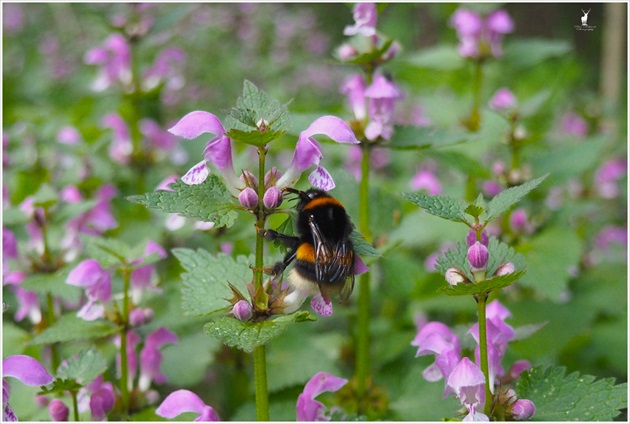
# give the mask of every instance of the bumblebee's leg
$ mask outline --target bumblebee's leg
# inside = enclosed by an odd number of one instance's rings
[[[276,240],[293,250],[297,248],[300,242],[299,237],[282,234],[274,230],[256,227],[258,233],[268,241],[272,242]]]
[[[270,275],[277,276],[282,273],[291,262],[295,259],[296,255],[296,251],[289,251],[283,260],[274,264],[273,266],[265,267],[264,272]]]

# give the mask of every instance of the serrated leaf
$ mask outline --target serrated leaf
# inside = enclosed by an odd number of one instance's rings
[[[394,133],[390,141],[384,147],[401,150],[422,149],[426,149],[432,147],[443,147],[449,145],[460,143],[466,139],[468,133],[448,131],[432,128],[424,127],[402,126],[396,126]]]
[[[532,419],[542,421],[610,421],[619,415],[621,410],[627,407],[627,383],[615,385],[615,379],[611,378],[596,380],[595,376],[581,375],[577,372],[565,375],[566,371],[565,367],[550,367],[546,369],[540,366],[522,373],[517,386],[518,397],[531,400],[536,405],[536,412]]]
[[[182,304],[185,315],[200,316],[210,314],[227,308],[230,304],[228,300],[234,295],[228,285],[233,284],[242,294],[248,293],[246,282],[251,281],[253,274],[249,266],[254,260],[241,255],[235,259],[227,255],[221,253],[213,255],[202,249],[196,250],[179,248],[171,250],[186,272],[182,273],[183,286],[182,291]]]
[[[69,391],[76,392],[82,388],[82,385],[78,383],[72,379],[58,379],[60,378],[54,380],[51,384],[44,387],[42,391],[38,392],[38,395],[42,395],[51,394],[55,393],[62,394]]]
[[[103,268],[107,268],[124,265],[129,258],[131,249],[130,246],[118,239],[91,236],[80,234],[80,239],[84,245],[86,256],[99,262],[99,263]]]
[[[436,270],[444,275],[449,268],[456,268],[465,274],[469,281],[474,281],[474,277],[471,272],[469,263],[467,257],[468,246],[464,242],[460,241],[454,247],[449,249],[436,259]]]
[[[478,217],[483,213],[485,209],[482,207],[473,204],[469,204],[466,208],[464,212],[469,215],[473,217]]]
[[[419,206],[431,214],[447,220],[466,223],[465,210],[467,206],[465,202],[448,196],[437,195],[433,196],[422,193],[401,193],[400,195],[404,198]]]
[[[489,201],[487,211],[487,216],[486,220],[490,221],[498,217],[506,211],[540,184],[549,174],[547,174],[539,178],[530,181],[521,185],[513,187],[503,191]]]
[[[447,284],[439,287],[437,291],[442,294],[453,296],[469,295],[480,294],[503,288],[509,286],[520,278],[525,274],[525,270],[513,272],[513,273],[501,276],[496,276],[478,283],[463,283],[452,286]]]
[[[241,321],[235,318],[225,316],[205,324],[204,331],[230,347],[235,347],[246,352],[251,352],[258,346],[262,345],[286,331],[289,326],[293,323],[307,321],[314,321],[317,319],[307,311],[299,311],[289,315],[285,315],[261,322]]]
[[[369,256],[382,257],[382,255],[371,243],[367,242],[362,234],[356,230],[353,230],[349,237],[353,245],[354,250],[357,255],[362,256]]]
[[[516,270],[521,270],[526,268],[526,261],[522,255],[515,252],[513,248],[504,243],[499,241],[496,237],[493,237],[489,240],[488,247],[489,256],[487,266],[487,271],[488,275],[493,275],[500,266],[509,262],[514,264]]]
[[[144,205],[150,208],[169,213],[176,213],[182,216],[215,223],[215,228],[232,226],[236,218],[236,210],[240,207],[234,201],[225,185],[218,176],[211,174],[203,183],[195,185],[188,185],[179,180],[170,185],[173,191],[161,190],[140,195],[128,196],[127,200]]]
[[[121,330],[120,328],[109,321],[104,320],[86,321],[79,317],[73,312],[62,316],[52,325],[36,336],[30,341],[29,345],[40,345],[79,340],[87,340],[107,337]]]
[[[100,351],[92,348],[86,350],[82,350],[75,355],[69,358],[60,365],[57,371],[57,378],[62,379],[67,379],[76,381],[80,385],[85,386],[93,381],[94,379],[107,370],[107,362]]]
[[[230,114],[225,120],[227,128],[227,135],[237,141],[258,146],[262,146],[279,137],[285,133],[289,129],[288,104],[282,105],[276,100],[270,99],[265,92],[258,89],[254,84],[249,81],[245,80],[242,95],[237,101],[236,107],[232,109]],[[258,123],[263,119],[267,122],[264,132],[258,127]]]

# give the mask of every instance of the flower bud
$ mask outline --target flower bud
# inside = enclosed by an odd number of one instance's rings
[[[467,245],[470,247],[474,245],[477,240],[476,230],[470,230],[466,237]],[[482,231],[481,236],[481,241],[480,239],[481,244],[482,244],[487,247],[488,245],[489,239],[487,233],[484,231]]]
[[[238,197],[240,202],[245,208],[249,209],[253,209],[257,206],[258,202],[258,196],[255,190],[250,187],[247,187],[243,190],[242,190]]]
[[[511,410],[514,419],[519,420],[526,420],[533,416],[536,410],[534,403],[532,401],[525,399],[519,399],[512,405]]]
[[[495,275],[498,276],[502,276],[507,275],[512,273],[516,271],[514,263],[509,262],[504,264],[503,264],[496,270]]]
[[[250,187],[255,190],[257,190],[258,184],[257,179],[254,175],[254,174],[247,170],[243,170],[240,179],[245,185],[246,187]]]
[[[263,203],[266,209],[275,209],[280,206],[283,200],[283,196],[281,191],[276,186],[272,186],[264,192]]]
[[[154,316],[154,311],[150,308],[136,308],[129,312],[129,323],[132,327],[136,327],[147,323],[151,321]]]
[[[475,270],[480,270],[485,268],[487,264],[489,256],[488,249],[482,243],[477,241],[469,248],[467,256],[472,269]]]
[[[340,59],[344,61],[348,60],[352,60],[358,53],[358,52],[354,47],[349,44],[342,44],[338,50],[338,55]]]
[[[50,416],[52,421],[68,421],[69,412],[69,408],[64,404],[64,402],[59,399],[53,399],[50,403],[48,407]]]
[[[453,286],[466,281],[465,277],[461,271],[455,268],[450,268],[446,271],[445,276],[445,278],[448,283]]]
[[[239,300],[233,307],[233,313],[236,318],[242,321],[247,321],[252,317],[253,313],[252,305],[245,300]]]
[[[510,90],[506,88],[500,88],[494,95],[490,101],[490,106],[492,109],[500,111],[512,109],[516,106],[516,98]]]

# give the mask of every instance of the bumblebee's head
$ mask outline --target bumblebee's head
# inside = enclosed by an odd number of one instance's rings
[[[322,197],[331,197],[324,191],[319,189],[313,188],[306,191],[303,191],[288,187],[283,190],[298,195],[299,202],[297,208],[299,210],[303,210],[305,206],[315,199]]]

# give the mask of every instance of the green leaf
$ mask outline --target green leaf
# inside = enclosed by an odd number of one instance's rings
[[[485,293],[506,287],[510,285],[519,279],[525,274],[525,270],[520,270],[506,275],[493,277],[476,284],[474,283],[463,283],[452,286],[448,284],[439,287],[437,292],[452,296],[471,295]]]
[[[504,61],[515,68],[526,68],[535,66],[548,59],[561,56],[566,54],[572,50],[571,44],[567,41],[563,40],[537,39],[532,38],[525,40],[517,40],[506,43],[504,51]]]
[[[236,218],[235,209],[241,208],[234,201],[221,179],[212,173],[203,183],[195,185],[188,185],[179,180],[170,185],[173,191],[161,190],[140,195],[128,196],[127,200],[144,205],[150,208],[169,213],[176,213],[183,216],[207,222],[215,222],[215,228],[232,226]]]
[[[513,187],[503,191],[489,201],[487,211],[488,216],[485,220],[490,221],[498,217],[502,214],[540,184],[549,174],[547,174],[539,178],[530,181],[521,185]]]
[[[262,146],[286,133],[290,125],[288,113],[288,104],[282,105],[277,101],[269,98],[266,93],[260,90],[250,81],[244,80],[243,94],[237,101],[237,106],[231,110],[230,115],[225,119],[227,130],[226,135],[237,141],[258,146]],[[259,128],[258,124],[263,118],[267,123],[264,129]]]
[[[360,65],[373,65],[373,62],[380,61],[382,56],[390,47],[394,40],[392,39],[386,39],[380,48],[372,49],[355,57],[351,60],[342,62],[346,63]]]
[[[443,275],[444,275],[449,268],[455,268],[463,272],[470,281],[475,280],[470,270],[470,266],[467,257],[468,246],[465,242],[459,241],[454,248],[450,248],[440,256],[438,256],[436,263],[436,270]]]
[[[349,238],[353,245],[355,253],[361,256],[371,256],[382,257],[382,255],[371,243],[367,242],[362,234],[355,229],[354,228],[352,232],[349,237]]]
[[[307,321],[315,321],[316,317],[305,311],[299,311],[292,314],[279,316],[275,318],[259,322],[241,321],[235,318],[225,316],[207,323],[204,327],[204,331],[209,335],[216,338],[223,343],[231,347],[235,347],[246,352],[252,352],[256,347],[264,344],[286,331],[289,326],[293,323]]]
[[[412,54],[401,59],[413,67],[425,68],[442,71],[447,71],[461,68],[465,64],[465,60],[458,54],[456,49],[451,45],[439,45],[431,48],[423,49],[420,53]]]
[[[82,385],[78,383],[72,379],[58,379],[60,378],[54,380],[52,384],[44,387],[42,391],[38,392],[38,395],[42,395],[51,394],[55,393],[63,395],[64,393],[69,391],[76,392],[82,388]]]
[[[433,196],[422,193],[401,193],[400,195],[404,198],[419,206],[431,214],[447,220],[466,223],[465,211],[467,206],[465,202],[448,196],[437,195]]]
[[[32,219],[24,212],[16,207],[9,207],[3,210],[2,217],[3,226],[8,226],[23,225],[28,223]]]
[[[86,256],[97,261],[104,268],[120,266],[126,263],[129,258],[131,250],[130,246],[118,239],[90,236],[81,234],[80,238],[84,245]]]
[[[588,375],[581,375],[577,372],[566,375],[565,367],[551,367],[544,369],[540,366],[522,373],[517,386],[518,397],[531,400],[536,405],[536,412],[532,419],[543,421],[611,421],[620,414],[620,410],[627,408],[627,383],[615,385],[615,378],[600,379],[596,381],[596,377]]]
[[[44,183],[34,195],[33,198],[33,205],[37,207],[41,207],[47,209],[52,206],[58,202],[58,196],[51,186],[46,183]]]
[[[229,287],[229,283],[236,287],[243,295],[248,293],[246,283],[252,280],[252,271],[249,266],[254,260],[241,255],[235,259],[222,253],[213,255],[202,249],[196,250],[181,248],[171,250],[186,272],[182,273],[183,286],[182,291],[182,304],[185,315],[200,316],[210,314],[224,309],[231,305],[227,299],[233,298],[233,293]]]
[[[493,275],[500,266],[509,262],[514,263],[516,271],[525,269],[526,265],[525,259],[521,254],[515,253],[514,249],[496,238],[492,237],[489,241],[488,246],[489,257],[487,265],[487,271],[488,275]]]
[[[77,303],[80,299],[81,293],[84,291],[79,287],[73,286],[66,283],[67,277],[70,271],[69,267],[65,267],[52,274],[39,273],[30,275],[22,282],[21,287],[29,291],[35,292],[39,294],[45,295],[49,293],[55,297],[59,297],[71,303]]]
[[[534,288],[537,292],[553,300],[558,301],[568,285],[569,281],[572,277],[569,270],[578,265],[582,254],[583,242],[573,229],[558,227],[554,227],[536,235],[529,243],[520,245],[519,248],[528,264],[528,272],[522,281],[523,285]]]
[[[456,132],[425,127],[403,126],[396,126],[394,134],[391,139],[384,147],[401,150],[418,149],[426,149],[432,147],[442,147],[462,142],[467,138],[467,134],[462,131]]]
[[[65,361],[60,365],[57,371],[57,378],[62,379],[67,379],[76,381],[80,385],[85,386],[93,381],[94,379],[107,370],[107,362],[100,351],[92,348],[86,350],[82,350]]]
[[[33,338],[29,344],[34,345],[40,345],[79,340],[87,340],[107,337],[121,330],[120,328],[109,321],[104,320],[86,321],[78,317],[73,312],[61,316],[55,323]]]

